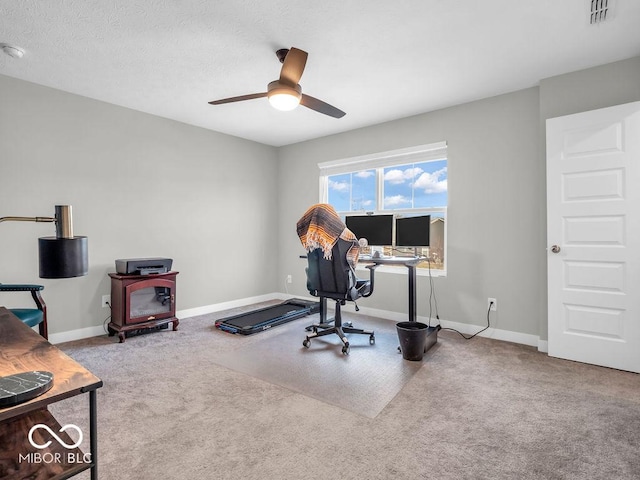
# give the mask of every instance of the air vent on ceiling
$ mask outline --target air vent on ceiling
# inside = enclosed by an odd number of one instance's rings
[[[592,25],[601,23],[607,20],[608,17],[610,17],[610,4],[614,0],[590,0],[591,9],[590,12],[590,23]]]

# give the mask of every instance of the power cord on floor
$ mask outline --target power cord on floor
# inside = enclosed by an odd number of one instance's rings
[[[494,302],[490,302],[489,305],[487,312],[487,326],[470,336],[467,336],[455,329],[442,327],[441,326],[442,330],[450,330],[455,332],[462,336],[465,340],[469,340],[473,338],[480,333],[490,328],[490,312]]]
[[[457,333],[466,340],[470,340],[490,327],[490,316],[491,308],[495,302],[491,301],[489,304],[487,312],[487,326],[472,335],[468,336],[455,329],[448,327],[442,327],[440,324],[437,301],[433,279],[431,272],[431,267],[430,258],[427,257],[430,288],[429,301],[429,321],[428,326],[431,327],[432,309],[432,305],[435,310],[435,319],[437,320],[441,330],[449,330]]]

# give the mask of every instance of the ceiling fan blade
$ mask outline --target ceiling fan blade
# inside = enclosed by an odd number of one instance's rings
[[[267,96],[267,91],[262,93],[258,93],[239,96],[222,99],[208,102],[209,104],[213,105],[217,105],[235,102],[265,97]]]
[[[287,54],[284,60],[280,76],[280,81],[294,86],[298,84],[303,73],[306,63],[308,55],[305,51],[292,47]]]
[[[302,93],[300,104],[306,107],[316,111],[323,114],[336,118],[342,118],[346,113],[337,108],[311,96]]]

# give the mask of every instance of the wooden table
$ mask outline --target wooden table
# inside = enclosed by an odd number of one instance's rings
[[[96,390],[103,385],[102,381],[24,324],[7,309],[0,306],[0,377],[27,371],[41,370],[53,372],[53,387],[38,397],[17,405],[0,409],[0,479],[12,480],[33,479],[39,480],[50,479],[63,480],[91,468],[91,480],[97,480],[97,417]],[[64,399],[89,392],[89,422],[90,454],[83,454],[79,448],[67,448],[75,443],[66,432],[60,432],[61,427],[46,406]],[[41,427],[34,431],[33,438],[39,447],[51,441],[47,448],[37,448],[29,441],[29,431],[38,424],[47,426],[67,447]]]

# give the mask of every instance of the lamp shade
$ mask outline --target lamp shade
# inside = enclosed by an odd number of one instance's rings
[[[267,95],[270,104],[275,108],[282,111],[287,111],[292,110],[298,106],[302,97],[302,91],[300,85],[292,86],[288,84],[281,83],[279,79],[269,83]]]
[[[270,103],[275,109],[283,111],[289,111],[295,109],[299,105],[300,101],[300,97],[297,97],[288,93],[281,93],[277,94],[269,95],[268,99]]]
[[[39,249],[39,264],[40,278],[69,278],[87,275],[88,271],[88,239],[84,236],[76,236],[69,238],[47,237],[42,237],[38,239]]]

